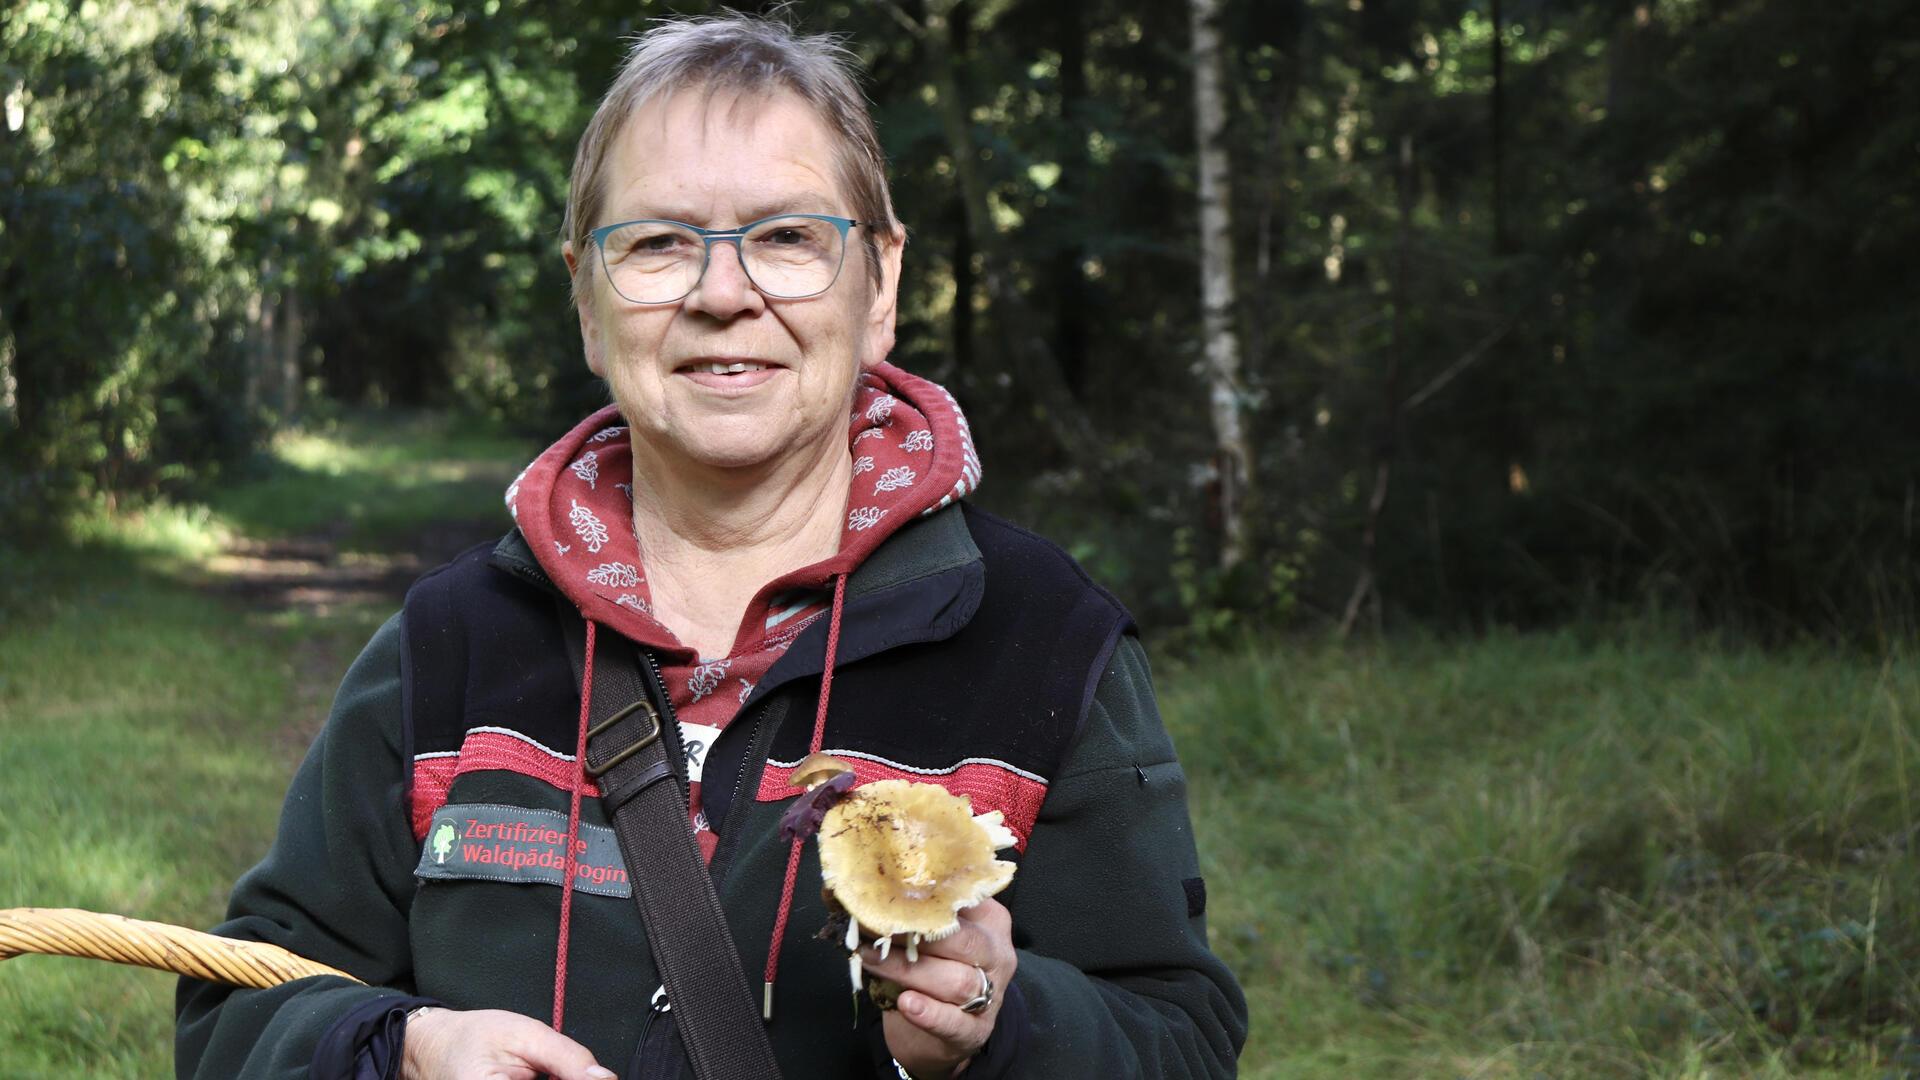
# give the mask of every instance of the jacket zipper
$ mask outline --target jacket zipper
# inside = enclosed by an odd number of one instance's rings
[[[544,572],[534,567],[530,567],[516,560],[510,560],[503,557],[493,564],[542,589],[565,597]]]
[[[653,651],[647,648],[635,646],[645,660],[649,678],[648,693],[656,699],[660,709],[661,734],[667,741],[674,768],[674,776],[680,787],[683,802],[689,798],[689,781],[681,730],[669,695],[666,690],[664,676]]]
[[[741,765],[737,772],[729,804],[728,802],[730,818],[744,788],[745,777],[750,770],[752,753],[766,709],[764,704],[756,709],[746,736],[745,751]],[[720,840],[724,841],[727,837],[721,836]]]
[[[764,747],[759,746],[761,729],[775,702],[770,694],[755,711],[748,731],[745,758],[735,780],[727,824],[719,834],[715,857],[709,867],[717,882],[724,880],[726,865],[733,853],[730,841],[737,837],[740,801],[748,776],[764,769],[771,742]],[[671,757],[675,763],[675,776],[685,799],[689,791],[684,750],[681,743],[679,726],[658,660],[651,649],[635,646],[645,660],[649,682],[648,691],[656,698],[661,710],[663,733],[668,739]],[[564,596],[542,569],[515,559],[500,558],[495,564],[545,590]]]
[[[741,801],[748,777],[764,769],[764,754],[760,753],[761,732],[773,704],[771,697],[755,708],[748,732],[741,765],[736,775],[726,821],[722,823],[714,858],[708,868],[717,885],[725,880],[740,830],[738,820],[745,811]]]
[[[671,1003],[664,997],[665,989],[663,984],[653,995],[644,1020],[632,1063],[625,1075],[632,1080],[678,1080],[685,1067],[684,1055],[674,1053],[677,1025],[671,1018]]]

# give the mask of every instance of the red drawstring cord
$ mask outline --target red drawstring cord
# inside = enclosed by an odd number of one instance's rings
[[[571,779],[568,821],[553,1001],[552,1026],[555,1031],[562,1030],[570,934],[570,919],[577,865],[576,848],[579,829],[582,791],[592,696],[593,665],[596,637],[596,623],[586,618],[584,655],[575,768]]]
[[[576,855],[587,734],[590,719],[596,623],[587,618],[575,769],[570,786],[570,799],[553,1004],[553,1029],[560,1031],[563,1020],[571,910],[577,866]],[[819,752],[823,744],[840,629],[844,607],[846,575],[836,576],[815,725],[810,742],[810,752]],[[780,905],[774,926],[765,971],[763,1017],[770,1020],[773,990],[779,957],[790,912],[804,839],[796,839],[791,845],[784,876]]]
[[[791,845],[784,875],[780,904],[773,929],[764,976],[763,1003],[763,1019],[771,1020],[773,990],[780,953],[791,908],[804,839],[796,837]],[[810,742],[810,753],[818,753],[822,748],[828,712],[828,706],[844,603],[846,575],[842,574],[836,577],[815,725]]]

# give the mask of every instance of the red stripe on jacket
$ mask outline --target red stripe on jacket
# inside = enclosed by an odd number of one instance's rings
[[[1004,763],[980,759],[969,760],[943,769],[918,769],[882,758],[829,748],[826,752],[835,755],[853,767],[857,785],[888,779],[937,784],[954,794],[968,797],[975,815],[1000,810],[1005,825],[1014,833],[1017,849],[1023,852],[1047,791],[1047,783]],[[790,784],[790,775],[800,762],[785,763],[769,761],[762,773],[756,799],[765,803],[794,797],[800,792]]]
[[[446,803],[451,786],[458,776],[478,771],[505,770],[541,780],[562,791],[569,791],[576,769],[574,757],[558,753],[530,739],[498,729],[476,729],[468,732],[458,753],[416,756],[410,793],[411,823],[416,840],[424,841],[435,813]],[[583,797],[598,798],[598,785],[587,780],[582,788]]]
[[[539,779],[562,791],[568,790],[575,768],[575,760],[522,736],[500,730],[478,729],[468,732],[457,754],[423,755],[415,758],[410,796],[412,829],[416,840],[424,841],[436,812],[444,805],[456,777],[478,771],[503,770]],[[988,760],[971,760],[943,769],[916,769],[897,762],[844,750],[829,750],[853,766],[858,784],[894,779],[938,784],[954,794],[968,796],[974,814],[999,810],[1023,852],[1047,791],[1047,783],[1005,764]],[[763,771],[755,799],[764,802],[779,801],[797,795],[788,778],[798,763],[769,762]],[[598,785],[588,781],[582,789],[583,797],[599,797]]]

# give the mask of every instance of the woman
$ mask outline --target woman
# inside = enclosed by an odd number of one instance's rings
[[[616,401],[553,444],[506,493],[516,530],[423,579],[355,664],[291,790],[273,851],[236,886],[225,934],[271,941],[356,974],[240,993],[184,980],[180,998],[179,1073],[198,1076],[679,1077],[685,1053],[615,836],[587,770],[588,685],[642,651],[663,714],[678,722],[688,831],[714,882],[738,965],[763,974],[766,1037],[786,1076],[1174,1076],[1231,1074],[1246,1022],[1238,987],[1205,945],[1204,904],[1177,762],[1154,709],[1145,660],[1123,610],[1053,546],[962,504],[981,474],[964,417],[945,391],[889,365],[904,233],[893,217],[874,128],[838,45],[747,16],[668,22],[642,36],[582,139],[574,168],[565,245],[587,361]],[[865,954],[866,968],[906,988],[891,1012],[848,1004],[843,954],[814,935],[826,922],[812,848],[778,835],[794,764],[822,748],[852,762],[862,781],[891,775],[941,783],[1002,814],[1018,840],[1019,873],[1003,896],[964,910],[960,932],[906,956]]]

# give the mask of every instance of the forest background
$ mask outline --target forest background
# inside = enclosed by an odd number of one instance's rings
[[[1383,839],[1353,895],[1315,894],[1313,929],[1282,930],[1286,870],[1329,874],[1354,831],[1305,859],[1278,826],[1219,857],[1261,882],[1227,950],[1289,988],[1306,962],[1356,1010],[1329,1013],[1385,1039],[1370,1017],[1499,1016],[1466,1044],[1557,1045],[1585,1070],[1724,1060],[1882,1068],[1916,1054],[1920,923],[1880,860],[1911,856],[1915,686],[1907,663],[1920,618],[1920,363],[1910,254],[1920,245],[1920,9],[1902,0],[1467,0],[864,0],[788,4],[803,26],[846,33],[864,65],[910,243],[895,361],[950,387],[983,437],[984,503],[1057,538],[1131,606],[1177,665],[1168,699],[1197,773],[1247,786],[1319,760],[1394,811],[1338,823]],[[32,572],[31,548],[84,548],[100,521],[258,490],[265,448],[380,407],[477,417],[505,439],[549,436],[606,399],[581,362],[557,236],[573,143],[634,30],[705,3],[342,0],[0,1],[0,553]],[[1644,701],[1632,725],[1671,707],[1693,734],[1659,791],[1701,801],[1635,817],[1626,785],[1581,825],[1522,801],[1443,826],[1406,793],[1431,780],[1404,758],[1502,731],[1512,742],[1462,756],[1482,799],[1500,768],[1566,782],[1563,803],[1605,802],[1609,776],[1670,758],[1672,726],[1642,730],[1576,776],[1539,771],[1584,744],[1598,714],[1656,686],[1686,705]],[[1592,1060],[1567,1033],[1570,1012],[1516,1006],[1551,978],[1570,999],[1604,999],[1595,965],[1632,973],[1620,1007]],[[1410,890],[1459,950],[1434,945],[1364,887]],[[1370,747],[1342,713],[1406,716],[1406,741]],[[16,630],[38,614],[32,573],[0,593]],[[1261,809],[1304,829],[1335,825],[1290,795]],[[1491,970],[1513,994],[1457,997],[1435,989]],[[1298,1024],[1274,989],[1255,994],[1269,1031]],[[1523,859],[1483,826],[1559,845]],[[0,670],[0,705],[23,717],[21,681]],[[1373,641],[1383,652],[1321,652],[1325,639]],[[1436,842],[1395,849],[1394,820]],[[352,441],[302,448],[351,456]]]
[[[1913,5],[1712,0],[1219,2],[1224,185],[1205,197],[1231,206],[1230,253],[1202,248],[1191,6],[1168,1],[877,0],[792,6],[804,23],[849,34],[865,64],[911,247],[897,361],[949,385],[982,431],[990,502],[1059,537],[1152,621],[1350,623],[1353,616],[1455,627],[1548,622],[1650,604],[1756,629],[1884,640],[1913,629],[1920,382],[1912,279],[1920,109]],[[17,0],[0,7],[0,515],[15,521],[59,496],[143,497],[201,483],[322,402],[457,403],[548,433],[604,398],[581,363],[556,240],[573,142],[631,33],[670,4],[573,2],[544,6],[345,0],[120,3]],[[1202,268],[1231,272],[1230,317],[1203,335]],[[1209,357],[1222,333],[1238,334],[1237,372]],[[1221,432],[1215,401],[1238,418],[1244,450]],[[1221,546],[1237,527],[1242,558],[1223,572]]]

